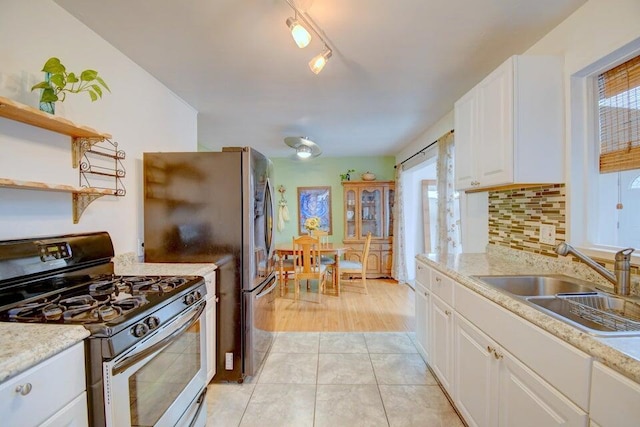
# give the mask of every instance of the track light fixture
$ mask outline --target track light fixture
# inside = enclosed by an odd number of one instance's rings
[[[321,41],[324,45],[323,52],[313,57],[309,63],[309,66],[312,72],[317,75],[321,72],[328,60],[332,55],[332,50],[327,42],[321,35],[322,31],[313,24],[310,19],[308,20],[305,16],[294,4],[292,0],[285,0],[289,6],[296,12],[294,18],[290,17],[286,20],[286,24],[290,30],[296,44],[301,48],[307,47],[311,40],[311,35],[309,30],[315,34]]]
[[[321,53],[317,55],[309,61],[309,66],[312,72],[316,75],[320,73],[326,64],[328,60],[332,55],[332,51],[327,47],[325,45],[325,50]]]
[[[290,17],[285,21],[290,30],[293,38],[295,42],[299,48],[303,48],[307,46],[311,40],[311,35],[304,26],[300,24],[298,20]],[[296,15],[297,18],[297,12]]]

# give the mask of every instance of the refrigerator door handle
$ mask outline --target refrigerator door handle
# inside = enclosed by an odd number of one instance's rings
[[[271,182],[269,178],[267,178],[265,186],[265,210],[267,213],[265,219],[265,235],[266,241],[265,243],[267,251],[267,258],[270,259],[273,255],[273,242],[274,226],[273,222],[274,214],[273,197],[272,191]]]
[[[260,299],[264,297],[270,293],[277,285],[277,282],[274,277],[273,279],[273,283],[270,287],[263,291],[254,298],[259,299]]]

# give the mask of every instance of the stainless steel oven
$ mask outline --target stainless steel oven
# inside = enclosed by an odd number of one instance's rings
[[[105,400],[106,425],[115,427],[124,426],[204,426],[206,422],[206,415],[203,386],[206,381],[206,355],[205,351],[206,329],[204,313],[205,301],[201,300],[163,327],[159,327],[146,339],[138,343],[122,354],[113,359],[103,363],[103,373]]]

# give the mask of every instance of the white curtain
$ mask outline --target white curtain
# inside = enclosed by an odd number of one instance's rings
[[[405,223],[403,201],[403,165],[398,165],[396,169],[395,180],[395,202],[394,206],[393,247],[392,270],[392,277],[400,283],[406,283],[408,275],[406,261]]]
[[[460,252],[460,231],[459,202],[454,187],[454,160],[453,156],[454,146],[454,134],[449,132],[437,141],[438,150],[437,165],[437,179],[438,201],[437,229],[436,252],[441,255],[454,255]]]

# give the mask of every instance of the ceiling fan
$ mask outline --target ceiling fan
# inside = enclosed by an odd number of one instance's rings
[[[295,158],[302,160],[318,157],[322,152],[320,148],[316,143],[312,141],[307,137],[285,137],[284,140],[285,144],[295,149],[296,151]]]

